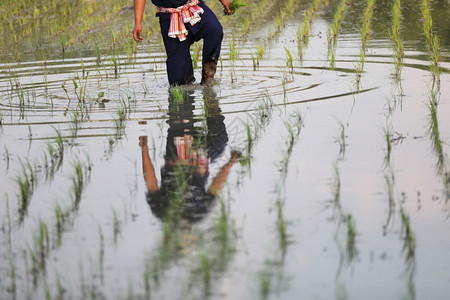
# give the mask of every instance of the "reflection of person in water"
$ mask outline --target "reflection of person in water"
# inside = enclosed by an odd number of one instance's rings
[[[183,99],[177,99],[172,92],[169,98],[169,118],[167,122],[169,124],[164,165],[161,170],[161,185],[158,186],[154,168],[148,152],[147,137],[142,135],[139,139],[142,152],[142,160],[144,177],[148,191],[147,200],[154,214],[161,219],[165,217],[171,204],[178,203],[182,217],[191,222],[195,222],[201,220],[209,210],[216,196],[223,187],[231,168],[236,161],[238,154],[234,152],[226,164],[222,166],[219,172],[206,190],[207,180],[209,176],[209,165],[215,161],[223,154],[228,140],[226,129],[218,102],[212,89],[204,89],[204,95],[206,115],[206,129],[193,124],[199,121],[194,118],[193,110],[194,106],[194,96],[183,90]]]

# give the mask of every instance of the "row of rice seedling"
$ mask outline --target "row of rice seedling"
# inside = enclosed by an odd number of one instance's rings
[[[433,80],[433,84],[439,84],[440,80],[440,43],[439,38],[433,30],[433,23],[431,14],[428,5],[428,0],[422,0],[422,4],[421,9],[423,17],[423,28],[426,39],[427,50],[429,54],[430,65],[430,69],[432,73]]]
[[[400,32],[401,6],[401,0],[395,0],[393,6],[393,11],[392,24],[390,32],[390,36],[393,42],[394,58],[394,70],[393,74],[396,82],[399,82],[401,78],[401,71],[403,66],[404,48],[403,43],[401,39]]]
[[[346,0],[341,0],[335,12],[333,20],[331,24],[331,29],[329,28],[327,32],[328,48],[328,59],[330,63],[331,68],[335,68],[335,61],[337,41],[338,36],[342,21],[345,16],[346,7],[347,5]]]

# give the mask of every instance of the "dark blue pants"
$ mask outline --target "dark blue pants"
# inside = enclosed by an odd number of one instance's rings
[[[192,61],[190,53],[190,47],[193,43],[203,39],[203,53],[202,63],[204,64],[210,60],[217,61],[220,55],[221,45],[223,37],[223,30],[221,25],[214,13],[211,10],[202,0],[198,5],[203,8],[204,12],[201,16],[201,21],[193,26],[188,23],[184,24],[189,32],[185,41],[180,42],[178,38],[172,38],[168,37],[168,33],[170,24],[170,14],[166,13],[162,13],[156,14],[159,18],[162,36],[167,55],[166,64],[169,84],[173,85],[177,84],[180,85],[189,83],[195,81]]]

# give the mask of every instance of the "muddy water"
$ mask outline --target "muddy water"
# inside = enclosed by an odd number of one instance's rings
[[[218,298],[239,299],[256,298],[445,299],[449,291],[449,187],[450,97],[449,9],[447,1],[429,2],[435,30],[441,42],[440,85],[432,82],[419,2],[402,0],[401,34],[406,53],[400,81],[395,81],[392,42],[389,38],[392,1],[375,1],[372,29],[359,85],[355,69],[360,61],[360,25],[366,1],[349,2],[337,40],[335,68],[330,67],[327,36],[338,2],[322,2],[313,16],[308,44],[304,48],[301,62],[298,55],[297,31],[302,25],[307,3],[297,6],[297,12],[288,16],[277,34],[273,18],[255,25],[246,36],[234,22],[224,19],[225,39],[217,75],[218,83],[209,89],[196,84],[170,91],[166,78],[164,49],[156,38],[139,46],[135,57],[131,58],[125,53],[101,56],[101,63],[93,52],[64,57],[3,63],[0,78],[1,100],[1,257],[1,298],[87,298]],[[28,178],[33,187],[25,199],[18,184]],[[433,127],[430,101],[436,97],[437,125]],[[266,48],[258,66],[253,65],[259,44]],[[287,48],[293,54],[293,67],[287,66]],[[232,60],[231,44],[235,43],[237,58]],[[200,80],[200,68],[195,75]]]

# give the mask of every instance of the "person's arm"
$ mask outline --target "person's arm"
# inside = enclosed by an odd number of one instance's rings
[[[142,152],[142,158],[143,174],[146,185],[149,192],[155,192],[159,190],[154,168],[149,155],[148,150],[147,136],[142,136],[138,138],[140,142],[139,144],[141,148]]]
[[[231,157],[227,164],[223,166],[218,174],[213,180],[208,190],[208,193],[214,196],[216,196],[222,189],[224,185],[232,167],[235,163],[237,159],[240,155],[241,154],[237,152],[233,152]]]
[[[134,38],[136,42],[140,42],[143,40],[142,33],[142,26],[141,24],[145,7],[146,1],[147,0],[134,0],[135,23],[135,26],[133,30],[133,38]]]

